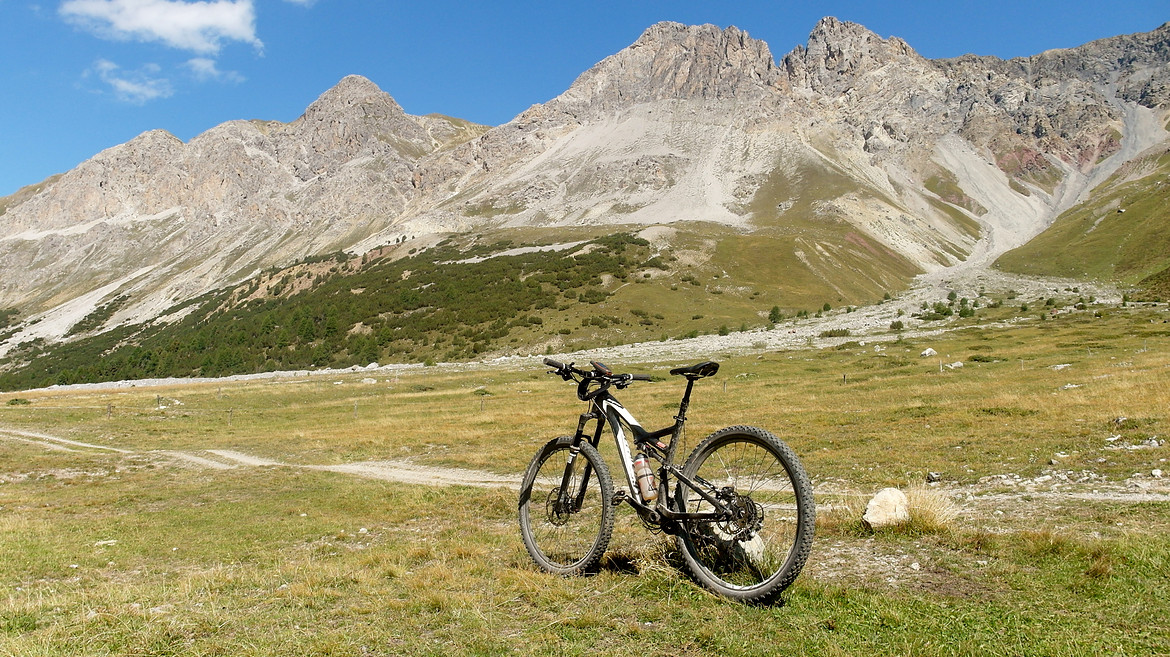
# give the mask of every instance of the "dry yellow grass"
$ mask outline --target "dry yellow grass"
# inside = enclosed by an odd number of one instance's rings
[[[1060,498],[1063,490],[1123,492],[1133,473],[1166,469],[1167,447],[1118,448],[1169,437],[1170,353],[1161,309],[996,329],[974,329],[931,340],[890,344],[880,354],[856,342],[837,349],[742,355],[702,354],[723,362],[719,377],[697,385],[688,444],[729,423],[749,423],[773,430],[797,451],[818,488],[819,532],[808,567],[780,608],[744,608],[703,593],[676,567],[669,540],[648,535],[625,507],[620,510],[610,558],[596,578],[561,579],[534,571],[517,535],[515,495],[511,490],[422,487],[293,467],[203,469],[163,458],[162,450],[231,450],[301,466],[396,458],[517,475],[544,440],[571,431],[581,408],[570,386],[547,375],[535,358],[531,368],[423,369],[362,385],[363,374],[325,379],[89,392],[62,390],[0,397],[0,425],[106,447],[49,450],[33,442],[5,441],[0,458],[0,654],[531,654],[642,653],[764,655],[779,645],[799,646],[811,654],[1094,654],[1152,654],[1170,638],[1166,619],[1147,613],[1164,602],[1170,538],[1167,502]],[[858,522],[869,495],[884,486],[901,486],[911,498],[912,525],[905,531],[863,533]],[[650,427],[669,424],[682,385],[672,379],[629,388],[621,398]],[[969,364],[946,372],[916,356],[927,345]],[[1086,472],[1098,478],[1049,489],[1034,483],[1041,476]],[[971,493],[960,522],[948,504],[954,491]],[[658,373],[668,364],[609,363],[620,369]],[[1017,475],[1038,491],[993,483],[997,475]],[[939,489],[919,485],[928,471],[943,474]],[[18,395],[30,404],[9,406],[2,402]]]

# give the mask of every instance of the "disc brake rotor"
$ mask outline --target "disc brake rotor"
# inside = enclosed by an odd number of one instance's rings
[[[568,523],[570,515],[569,509],[560,503],[560,487],[558,486],[551,491],[547,497],[545,506],[546,510],[546,516],[549,523],[555,526],[562,526]]]
[[[732,490],[726,488],[716,496],[727,504],[729,516],[718,524],[720,530],[725,536],[733,537],[739,541],[748,541],[762,528],[764,511],[762,506],[752,500],[750,496],[738,494]]]

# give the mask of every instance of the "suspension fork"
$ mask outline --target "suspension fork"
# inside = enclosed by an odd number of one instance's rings
[[[570,488],[576,459],[580,452],[582,442],[587,441],[596,448],[599,443],[604,426],[601,416],[595,407],[589,412],[581,414],[579,421],[567,459],[560,488],[558,503],[561,508],[567,509],[571,512],[579,511],[583,503],[592,469],[592,465],[587,460],[582,475],[579,490],[570,492]],[[593,436],[589,438],[585,431],[586,424],[592,420],[598,421]]]

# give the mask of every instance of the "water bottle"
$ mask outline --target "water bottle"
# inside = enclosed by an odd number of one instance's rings
[[[658,494],[653,471],[650,463],[647,457],[644,453],[638,453],[633,464],[636,479],[643,501],[648,502],[655,500]]]

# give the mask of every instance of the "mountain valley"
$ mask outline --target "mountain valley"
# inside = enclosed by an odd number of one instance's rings
[[[896,36],[885,40],[861,26],[825,18],[806,43],[776,61],[766,44],[735,28],[657,23],[633,44],[586,71],[561,95],[493,128],[443,116],[412,116],[366,78],[351,75],[326,92],[295,122],[233,121],[185,142],[156,130],[98,154],[72,170],[0,200],[1,350],[9,386],[162,375],[190,376],[386,362],[458,360],[744,331],[776,325],[778,320],[890,302],[914,286],[975,301],[989,266],[1006,272],[1103,281],[1164,296],[1170,261],[1165,212],[1170,176],[1170,27],[1008,61],[985,57],[927,60]]]

